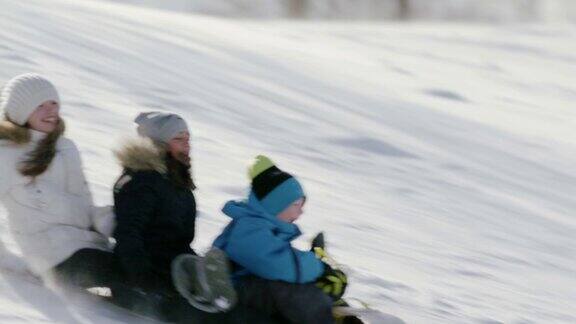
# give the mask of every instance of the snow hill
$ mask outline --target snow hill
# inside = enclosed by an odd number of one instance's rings
[[[408,0],[408,6],[405,10],[408,20],[460,21],[522,22],[541,22],[576,21],[576,2],[571,0],[422,0]],[[289,3],[297,0],[172,0],[168,1],[148,0],[105,0],[120,3],[131,4],[174,11],[199,13],[220,16],[242,18],[276,18],[289,17],[293,15],[289,9]],[[302,8],[297,15],[301,19],[317,19],[396,20],[403,15],[400,3],[405,0],[304,0]]]
[[[349,295],[359,297],[377,308],[412,323],[576,323],[576,291],[576,166],[576,29],[570,25],[543,26],[535,25],[491,26],[478,25],[243,22],[165,12],[103,2],[64,0],[0,0],[0,83],[29,70],[47,75],[60,89],[69,136],[79,144],[90,184],[98,204],[111,204],[111,187],[120,171],[111,152],[124,138],[135,135],[132,120],[138,112],[157,108],[183,114],[193,129],[193,160],[200,214],[194,248],[203,251],[228,220],[218,211],[226,200],[244,196],[247,186],[246,165],[255,154],[267,153],[280,167],[300,177],[310,198],[300,223],[305,235],[299,243],[303,249],[317,230],[325,230],[333,257],[349,267],[351,279]],[[3,210],[0,215],[0,323],[138,323],[142,321],[90,302],[68,301],[44,288],[29,276],[9,235]]]

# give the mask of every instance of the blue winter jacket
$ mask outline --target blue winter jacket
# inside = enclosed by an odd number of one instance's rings
[[[270,280],[279,280],[292,283],[306,283],[313,282],[324,273],[324,264],[316,258],[314,252],[298,250],[292,247],[290,242],[302,234],[295,224],[285,222],[278,219],[273,215],[266,212],[255,196],[252,193],[247,201],[230,201],[226,203],[222,210],[227,215],[233,219],[212,244],[225,251],[230,259],[235,263],[233,278],[235,282],[244,275],[253,275]]]

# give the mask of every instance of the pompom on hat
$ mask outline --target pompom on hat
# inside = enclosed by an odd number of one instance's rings
[[[0,109],[5,113],[9,120],[19,125],[24,126],[37,107],[47,101],[55,101],[60,103],[60,99],[57,90],[51,82],[41,75],[33,73],[26,73],[13,78],[4,86],[0,94]]]
[[[298,199],[305,197],[303,189],[298,180],[288,173],[281,170],[266,156],[258,155],[247,171],[252,184],[251,189],[251,194],[257,199],[267,212],[276,216],[287,208]]]

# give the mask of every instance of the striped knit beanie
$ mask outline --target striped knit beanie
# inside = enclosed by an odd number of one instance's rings
[[[297,200],[305,196],[303,189],[297,179],[291,175],[281,170],[266,156],[259,155],[255,158],[255,162],[249,167],[249,174],[252,184],[251,192],[261,204],[267,212],[276,216],[287,208]]]
[[[7,116],[10,120],[17,124],[22,126],[26,124],[31,114],[43,103],[50,100],[60,102],[59,96],[57,91],[52,83],[44,77],[40,75],[32,73],[26,73],[18,76],[12,79],[4,86],[0,95],[0,108]]]

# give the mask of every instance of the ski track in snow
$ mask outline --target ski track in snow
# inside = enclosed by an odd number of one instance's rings
[[[317,230],[325,230],[332,255],[350,269],[350,296],[360,297],[374,307],[413,323],[575,323],[576,302],[576,230],[576,109],[576,31],[573,26],[426,24],[301,23],[233,21],[90,1],[52,0],[50,6],[39,0],[0,0],[0,83],[20,73],[32,71],[47,75],[60,89],[69,135],[80,147],[87,176],[98,204],[111,203],[111,187],[120,170],[111,153],[126,136],[134,136],[132,120],[137,112],[154,108],[182,113],[192,127],[194,168],[200,213],[194,247],[203,252],[228,220],[218,211],[225,201],[243,196],[247,190],[246,165],[255,154],[266,153],[282,168],[300,177],[310,198],[300,225],[306,234],[298,243],[303,249]],[[9,235],[4,210],[0,216],[0,322],[95,323],[136,323],[141,320],[88,301],[79,304],[41,287],[27,272]]]

